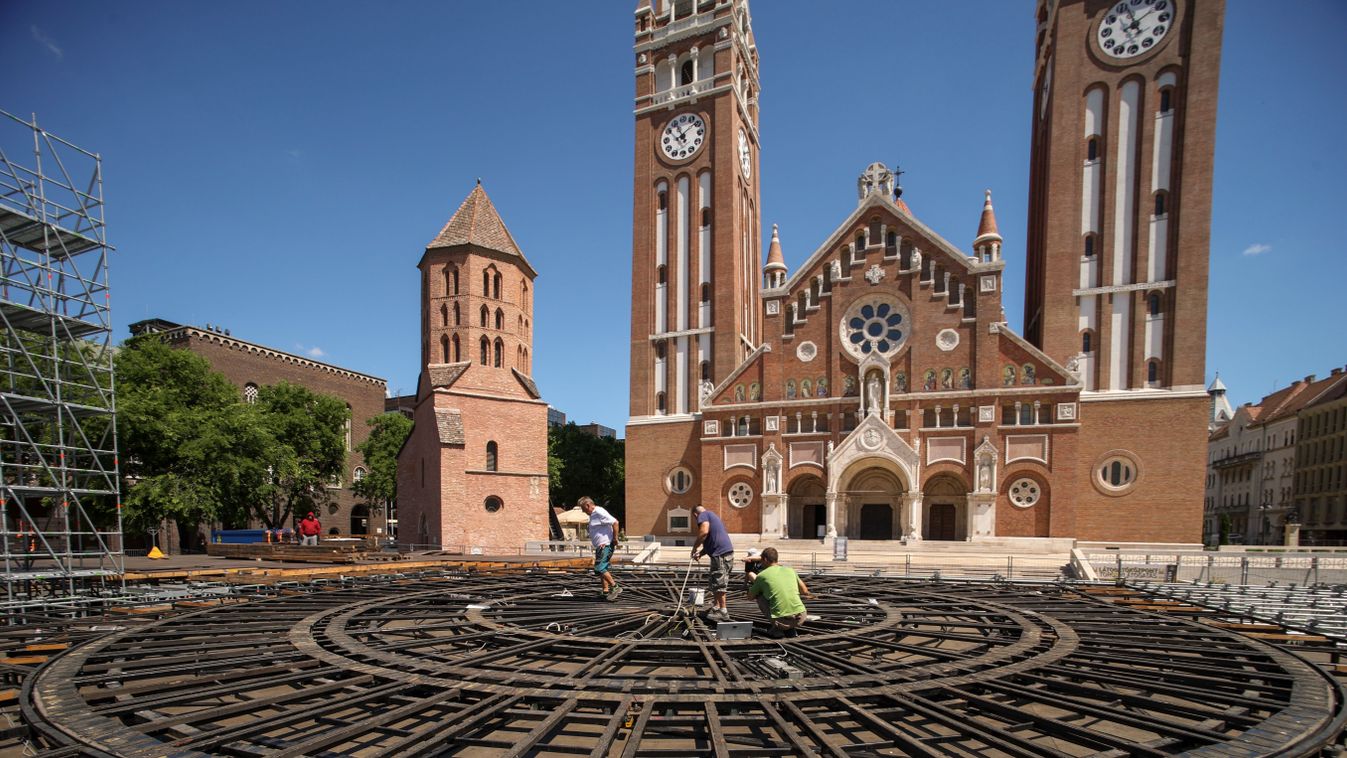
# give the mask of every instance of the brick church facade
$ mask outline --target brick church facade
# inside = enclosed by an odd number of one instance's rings
[[[532,378],[533,286],[536,275],[479,182],[426,250],[419,263],[421,282],[421,371],[412,415],[414,427],[398,458],[399,543],[483,552],[520,547],[524,541],[548,539],[547,408]]]
[[[782,537],[983,541],[1038,537],[1117,542],[1198,543],[1201,537],[1208,403],[1203,384],[1212,158],[1223,3],[1218,0],[1065,1],[1036,3],[1037,51],[1030,172],[1025,335],[1009,328],[1002,309],[1004,259],[990,191],[986,193],[976,233],[958,245],[922,223],[887,166],[872,163],[857,179],[857,208],[792,272],[775,229],[762,265],[757,51],[746,0],[641,0],[636,11],[636,121],[630,411],[626,445],[628,530],[673,542],[692,536],[691,508],[700,502],[717,511],[733,532]]]

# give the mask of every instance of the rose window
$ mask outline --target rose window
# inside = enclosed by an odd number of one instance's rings
[[[861,358],[872,354],[886,356],[893,354],[905,343],[909,327],[906,309],[895,301],[868,300],[852,306],[841,325],[841,338],[844,346],[852,355]]]
[[[743,508],[749,505],[752,501],[753,493],[751,486],[743,482],[740,482],[733,485],[728,492],[728,497],[730,504],[737,508]]]
[[[1029,478],[1021,478],[1014,482],[1009,489],[1009,498],[1014,505],[1027,508],[1037,503],[1041,496],[1041,488],[1037,482]]]

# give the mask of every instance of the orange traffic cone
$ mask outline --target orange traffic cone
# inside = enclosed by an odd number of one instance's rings
[[[147,554],[147,558],[154,559],[167,559],[168,556],[164,553],[155,545]]]

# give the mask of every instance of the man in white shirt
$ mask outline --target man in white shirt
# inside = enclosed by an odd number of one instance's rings
[[[619,527],[618,520],[602,507],[596,505],[590,497],[586,496],[579,499],[577,504],[589,517],[589,534],[594,551],[594,572],[602,581],[604,597],[611,602],[621,594],[622,589],[613,578],[609,568],[617,539]]]

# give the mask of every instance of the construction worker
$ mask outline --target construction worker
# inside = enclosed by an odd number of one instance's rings
[[[760,610],[770,623],[766,633],[768,637],[777,638],[793,632],[807,619],[807,610],[800,596],[812,598],[808,587],[791,568],[778,564],[779,557],[778,552],[773,546],[762,550],[761,559],[764,567],[748,590],[749,596],[755,598]]]
[[[713,594],[713,606],[706,614],[706,618],[711,621],[725,621],[731,619],[726,605],[729,577],[733,569],[733,560],[734,550],[728,533],[719,516],[698,504],[693,510],[698,524],[698,533],[691,552],[692,560],[698,560],[702,554],[710,557],[709,576],[709,588]]]
[[[299,522],[299,532],[302,538],[302,544],[305,546],[318,546],[318,538],[321,533],[321,525],[313,512],[309,512],[306,517]]]
[[[617,584],[610,571],[610,564],[615,548],[619,526],[619,521],[605,509],[596,505],[590,497],[585,496],[580,498],[577,504],[589,517],[588,531],[594,551],[594,573],[601,579],[603,596],[610,601],[614,600],[622,593],[622,588]]]

